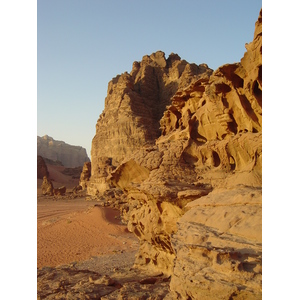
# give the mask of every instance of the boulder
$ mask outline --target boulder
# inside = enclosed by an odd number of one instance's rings
[[[77,193],[83,190],[82,187],[83,186],[78,185],[76,186],[72,189],[72,193],[74,194],[78,194]]]
[[[63,187],[55,188],[53,191],[54,195],[58,196],[62,196],[65,195],[66,191],[66,187],[65,186],[61,186]]]

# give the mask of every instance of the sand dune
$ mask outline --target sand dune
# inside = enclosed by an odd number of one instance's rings
[[[137,249],[138,245],[137,240],[118,219],[119,212],[110,208],[105,208],[98,206],[93,202],[88,202],[81,198],[79,199],[54,201],[50,199],[38,199],[37,206],[37,267],[50,266],[54,266],[87,260],[94,256],[116,253],[126,251],[133,251]]]

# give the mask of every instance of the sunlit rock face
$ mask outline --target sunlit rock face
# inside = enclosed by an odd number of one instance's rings
[[[120,208],[128,227],[140,240],[140,246],[135,263],[136,267],[149,269],[171,275],[169,299],[261,299],[262,250],[261,227],[262,150],[262,11],[254,27],[254,41],[245,46],[247,50],[240,63],[224,65],[213,72],[204,65],[198,66],[186,63],[173,53],[167,60],[161,51],[143,58],[142,62],[135,62],[130,74],[125,73],[113,79],[109,84],[105,109],[98,121],[92,149],[91,179],[87,189],[92,194],[118,188],[123,192]]]
[[[108,85],[108,92],[105,101],[105,108],[98,120],[96,126],[96,133],[92,141],[91,158],[91,177],[88,189],[89,194],[94,195],[102,192],[108,187],[104,185],[105,179],[103,173],[103,157],[111,158],[111,162],[106,165],[115,168],[126,156],[134,151],[143,147],[155,144],[155,140],[160,136],[160,120],[166,108],[171,102],[171,97],[181,88],[186,87],[192,82],[200,78],[208,78],[212,71],[207,65],[202,65],[190,64],[175,54],[171,54],[166,60],[164,52],[158,51],[159,52],[144,56],[141,62],[134,62],[131,73],[124,73],[112,79]]]

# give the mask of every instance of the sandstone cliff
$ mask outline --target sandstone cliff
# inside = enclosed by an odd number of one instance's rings
[[[196,66],[180,59],[178,55],[172,54],[166,60],[163,52],[159,51],[143,58],[142,62],[134,62],[132,71],[116,77],[109,84],[105,107],[96,125],[96,134],[92,142],[91,177],[87,185],[88,194],[94,195],[115,189],[123,191],[121,210],[130,230],[140,239],[140,248],[135,263],[136,267],[157,270],[171,276],[169,299],[261,299],[262,278],[261,198],[262,176],[262,11],[255,26],[253,41],[246,46],[247,50],[240,63],[224,65],[213,72],[205,65]]]
[[[155,140],[160,136],[159,122],[167,105],[171,103],[171,97],[181,88],[186,87],[192,82],[200,78],[208,78],[212,71],[206,64],[200,65],[190,64],[183,60],[176,54],[171,54],[166,60],[164,52],[159,51],[149,56],[144,56],[141,62],[134,62],[131,73],[124,73],[112,79],[108,85],[108,94],[105,100],[105,108],[98,120],[96,126],[96,134],[92,141],[91,160],[91,177],[88,192],[94,195],[102,192],[111,187],[107,182],[106,177],[126,156],[134,151],[143,147],[155,144]]]
[[[42,137],[37,136],[37,154],[43,157],[56,161],[61,161],[65,167],[76,167],[83,166],[84,163],[90,161],[88,157],[85,149],[80,146],[76,146],[70,145],[62,141],[57,141],[50,137],[46,135]]]

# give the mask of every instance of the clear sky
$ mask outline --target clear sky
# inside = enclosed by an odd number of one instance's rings
[[[133,0],[50,0],[37,0],[37,135],[42,136],[47,134],[58,140],[62,140],[69,144],[83,146],[90,157],[91,143],[95,133],[95,127],[98,117],[103,112],[108,82],[117,75],[126,71],[130,73],[133,61],[139,61],[145,56],[162,49],[167,57],[172,51],[189,62],[198,64],[205,63],[214,70],[223,64],[238,62],[245,52],[245,43],[252,42],[255,24],[263,2],[256,0],[215,0],[211,1],[193,0],[153,0],[149,1]]]

